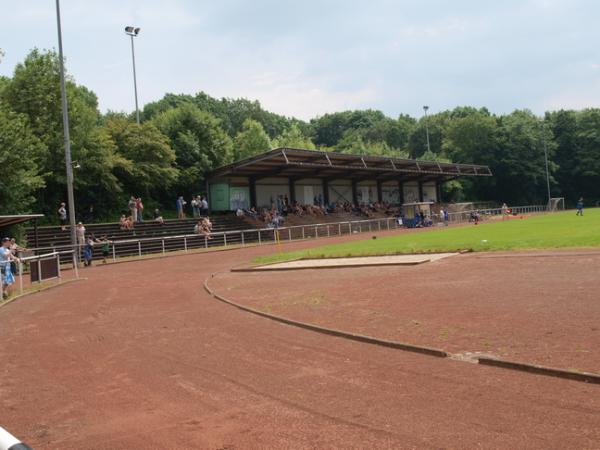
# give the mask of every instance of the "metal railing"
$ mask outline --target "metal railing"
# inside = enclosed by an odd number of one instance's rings
[[[365,232],[381,231],[402,228],[408,225],[410,221],[401,222],[396,216],[381,218],[325,223],[308,224],[274,228],[270,227],[216,232],[206,236],[195,234],[185,234],[170,236],[115,240],[109,242],[109,253],[106,258],[115,261],[121,257],[141,257],[145,255],[182,251],[187,252],[191,250],[206,249],[213,247],[243,247],[251,244],[260,245],[313,238],[348,235]],[[449,214],[448,222],[454,224],[468,222],[473,212],[477,212],[483,221],[487,217],[504,214],[501,208],[492,208],[457,212]],[[513,214],[526,214],[546,212],[548,208],[544,205],[531,205],[509,208]],[[55,246],[35,248],[34,252],[49,251],[61,253],[65,251],[73,251],[73,247],[69,244]],[[432,211],[432,225],[443,222],[436,212]],[[75,247],[79,256],[83,249],[82,244]],[[96,244],[97,249],[102,244]],[[98,259],[98,253],[94,259]]]
[[[544,213],[548,211],[548,205],[528,205],[522,206],[510,207],[506,210],[499,208],[478,209],[449,213],[449,222],[456,223],[468,222],[471,218],[472,213],[476,213],[479,214],[480,218],[485,220],[486,217],[495,216],[500,216],[504,215],[509,217],[512,215],[533,214],[538,213]]]
[[[46,280],[57,278],[59,281],[62,280],[61,267],[61,256],[70,256],[73,266],[75,277],[79,279],[78,267],[74,250],[62,250],[44,254],[21,257],[18,260],[18,273],[20,294],[23,294],[24,290],[24,285],[25,265],[27,264],[31,267],[32,263],[36,265],[37,273],[37,278],[36,282],[40,283]],[[44,277],[43,267],[42,262],[52,260],[56,261],[56,274],[53,273],[51,277]]]

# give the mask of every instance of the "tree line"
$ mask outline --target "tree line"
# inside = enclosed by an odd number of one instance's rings
[[[203,92],[193,95],[166,94],[162,99],[145,105],[141,113],[141,122],[138,126],[133,114],[114,112],[100,113],[96,94],[68,76],[67,83],[73,160],[77,163],[75,171],[75,194],[78,211],[86,210],[93,204],[98,219],[114,220],[124,208],[130,195],[142,196],[147,207],[174,211],[177,195],[188,197],[204,191],[204,174],[216,167],[278,147],[289,147],[489,165],[495,175],[491,178],[455,180],[445,185],[446,200],[490,200],[512,204],[544,203],[547,197],[544,152],[548,154],[552,196],[565,196],[570,204],[582,195],[590,203],[600,200],[600,109],[552,111],[539,118],[528,110],[518,110],[506,115],[493,115],[486,108],[461,107],[419,118],[402,115],[392,118],[377,110],[361,110],[332,113],[306,121],[265,111],[258,102],[245,99],[214,98]],[[54,221],[58,204],[66,198],[66,191],[58,57],[55,52],[33,49],[15,69],[12,77],[0,77],[0,163],[4,169],[0,182],[0,214],[42,212]],[[430,151],[425,140],[429,131]]]

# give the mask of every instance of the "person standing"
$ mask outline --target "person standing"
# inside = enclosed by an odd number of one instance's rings
[[[207,200],[205,196],[202,196],[201,199],[200,203],[201,211],[201,215],[206,216],[208,216],[209,208],[209,206]]]
[[[92,235],[89,235],[86,240],[85,243],[83,255],[84,255],[84,265],[87,266],[92,266],[93,254],[94,239]]]
[[[195,218],[197,218],[199,214],[198,196],[192,196],[191,205],[194,219]]]
[[[129,201],[128,204],[128,209],[133,220],[134,221],[138,220],[137,219],[137,211],[136,200],[134,196],[131,196]]]
[[[2,244],[0,248],[0,270],[1,274],[2,296],[3,299],[7,299],[10,293],[10,286],[15,283],[15,279],[11,269],[11,262],[15,261],[19,261],[17,257],[12,254],[10,247],[11,242],[9,238],[6,237],[2,239]]]
[[[59,221],[61,226],[61,231],[65,231],[68,220],[67,214],[66,205],[63,201],[58,210]]]
[[[184,206],[185,208],[186,203],[182,196],[179,196],[177,200],[176,205],[178,217],[180,219],[184,219],[185,217]]]
[[[11,263],[11,270],[13,274],[17,273],[17,269],[15,260],[19,258],[21,253],[22,252],[26,250],[26,248],[20,246],[16,243],[16,239],[15,238],[11,238],[10,240],[10,244],[9,249],[10,249],[13,256],[18,257],[12,260]]]
[[[81,257],[81,254],[85,245],[85,235],[86,229],[82,222],[79,222],[76,227],[76,235],[78,247],[78,253]]]
[[[103,263],[106,264],[107,263],[107,259],[109,255],[110,249],[110,245],[112,242],[108,239],[107,235],[103,235],[99,241],[102,245],[102,247]]]
[[[144,205],[143,205],[141,197],[139,197],[134,201],[136,202],[137,222],[143,222],[143,215]]]
[[[584,206],[583,197],[580,197],[576,205],[577,212],[576,213],[577,216],[583,216],[583,210]]]

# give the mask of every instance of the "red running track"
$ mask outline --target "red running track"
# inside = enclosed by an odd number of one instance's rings
[[[212,299],[201,287],[205,276],[275,250],[273,246],[226,252],[185,256],[97,267],[84,271],[89,280],[29,296],[0,309],[0,420],[2,425],[36,449],[143,449],[355,448],[600,448],[600,390],[598,386],[430,357],[348,341],[287,326],[239,311]],[[287,248],[312,246],[314,242],[288,244]]]

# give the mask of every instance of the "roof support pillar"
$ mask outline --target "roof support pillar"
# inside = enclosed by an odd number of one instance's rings
[[[398,196],[399,202],[400,205],[404,204],[404,182],[400,180],[398,180],[398,188],[399,192]]]
[[[291,204],[292,203],[296,202],[295,180],[295,179],[291,177],[288,177],[289,189],[290,196],[289,200]]]
[[[436,180],[436,189],[437,203],[442,203],[442,187],[443,181],[438,180],[437,182]]]
[[[424,202],[423,189],[423,183],[420,179],[418,182],[418,188],[419,202]]]
[[[326,207],[329,205],[329,180],[324,178],[323,180],[322,178],[323,199],[324,203]]]
[[[357,182],[354,178],[352,181],[351,187],[352,185],[352,202],[356,205],[358,205],[357,186]]]
[[[256,191],[256,181],[255,177],[249,177],[249,189],[250,203],[250,207],[254,207],[257,208]]]
[[[383,202],[382,187],[382,181],[380,180],[376,180],[377,197],[377,201],[378,203],[382,203]]]

